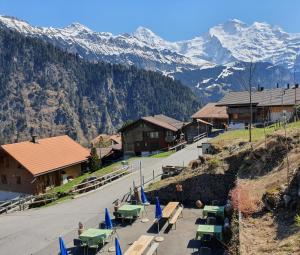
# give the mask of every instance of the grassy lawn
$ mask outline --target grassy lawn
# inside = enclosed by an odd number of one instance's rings
[[[222,144],[226,143],[230,144],[238,142],[248,142],[249,140],[249,130],[241,129],[243,130],[236,130],[228,131],[212,139],[211,142],[217,144]],[[268,135],[273,133],[278,130],[282,129],[283,130],[282,126],[275,129],[276,128],[272,125],[273,126],[266,127],[264,132],[264,128],[253,128],[252,131],[252,142],[256,142],[264,138],[265,132],[267,136]],[[287,125],[287,131],[292,130],[296,128],[300,128],[300,121],[296,122],[294,122]]]
[[[171,150],[171,151],[162,152],[157,154],[151,155],[150,158],[162,158],[167,157],[173,154],[174,152],[175,154],[175,150]]]
[[[80,176],[69,182],[60,186],[54,188],[48,191],[47,193],[68,192],[76,185],[83,181],[84,179],[89,177],[92,176],[100,177],[110,173],[114,171],[118,170],[121,165],[121,162],[117,162],[110,165],[96,171],[92,173],[85,173],[85,174]]]

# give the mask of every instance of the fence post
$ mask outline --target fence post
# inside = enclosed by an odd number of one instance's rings
[[[155,178],[155,174],[153,169],[153,181]]]

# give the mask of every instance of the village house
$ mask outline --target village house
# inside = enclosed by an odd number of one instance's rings
[[[162,150],[166,150],[170,147],[183,141],[194,136],[198,135],[198,130],[199,125],[203,130],[207,130],[203,126],[202,121],[200,124],[188,122],[183,122],[167,116],[161,114],[158,115],[143,117],[123,127],[119,131],[121,132],[123,149],[124,154],[130,154],[139,155],[146,154]]]
[[[194,114],[192,115],[192,119],[195,120],[202,120],[212,124],[213,127],[219,129],[224,129],[225,127],[228,123],[229,115],[228,117],[226,106],[216,106],[216,103],[208,103],[198,111]]]
[[[96,147],[97,153],[99,157],[101,160],[101,164],[104,165],[115,161],[120,159],[123,155],[122,146],[122,142],[121,135],[119,134],[111,134],[113,135],[105,134],[101,134],[92,140],[92,146]]]
[[[115,161],[119,160],[123,155],[122,147],[121,144],[113,144],[113,145],[106,147],[104,147],[96,148],[97,152],[98,155],[101,160],[101,164],[104,165],[106,165]]]
[[[70,137],[66,136],[60,136],[41,139],[37,139],[37,137],[33,136],[31,141],[20,142],[18,143],[2,145],[0,147],[0,190],[20,193],[33,194],[38,194],[43,193],[49,189],[67,182],[72,179],[78,177],[82,172],[86,166],[89,155],[89,151],[73,140]]]
[[[261,89],[257,91],[252,92],[252,113],[253,123],[257,125],[261,125],[264,123],[272,123],[282,121],[284,117],[288,122],[292,119],[295,114],[296,106],[298,105],[300,98],[300,90],[297,86],[296,88],[278,88],[265,90]],[[234,126],[235,125],[243,127],[247,126],[250,122],[250,100],[248,91],[244,91],[242,92],[230,92],[224,96],[224,98],[215,106],[226,107],[229,118],[229,123]]]

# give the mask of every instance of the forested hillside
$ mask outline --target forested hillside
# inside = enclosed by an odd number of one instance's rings
[[[6,143],[28,139],[32,129],[41,137],[63,134],[67,134],[81,142],[87,144],[90,139],[101,132],[111,132],[116,130],[126,121],[135,119],[142,115],[162,113],[180,119],[187,119],[197,108],[199,104],[193,93],[179,82],[155,72],[140,70],[132,66],[128,67],[103,63],[88,63],[77,56],[65,52],[37,39],[26,37],[19,33],[7,29],[3,27],[0,32],[0,143]]]

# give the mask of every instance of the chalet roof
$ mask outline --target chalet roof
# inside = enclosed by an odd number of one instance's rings
[[[167,116],[166,116],[162,114],[158,115],[150,116],[146,117],[142,117],[142,119],[151,123],[159,126],[172,131],[176,132],[182,128],[182,127],[185,123],[183,122]]]
[[[220,107],[222,106],[217,107],[216,104],[217,103],[209,103],[207,104],[193,115],[192,116],[193,119],[209,118],[228,119],[228,115],[225,106]]]
[[[272,106],[291,105],[291,106],[295,105],[295,94],[296,96],[296,102],[299,102],[300,98],[300,88],[295,89],[295,88],[286,89],[280,88],[275,88],[277,89],[272,89],[260,91],[256,91],[252,92],[252,104],[259,106]],[[230,92],[225,95],[222,100],[217,103],[217,106],[227,106],[242,105],[246,105],[250,103],[249,95],[249,91],[244,91],[240,92]]]
[[[1,145],[1,148],[12,157],[20,164],[35,176],[40,175],[44,173],[54,171],[60,169],[86,161],[89,155],[89,150],[86,149],[66,135],[60,136],[42,139],[40,139],[35,143],[28,141],[17,143],[11,144]]]
[[[158,114],[160,115],[149,116],[143,117],[136,121],[132,123],[127,126],[120,129],[119,131],[122,132],[133,124],[141,120],[145,121],[152,124],[163,128],[171,131],[176,132],[180,130],[186,123],[164,115],[162,114]]]
[[[99,135],[91,141],[94,145],[100,142],[98,141],[100,140],[105,142],[109,142],[112,141],[116,143],[116,144],[120,144],[122,143],[121,136],[120,134],[115,134],[111,135],[107,134],[101,134]]]
[[[115,151],[121,151],[122,149],[121,144],[118,144],[114,145],[107,147],[96,148],[98,156],[102,158],[103,158],[111,154]]]

